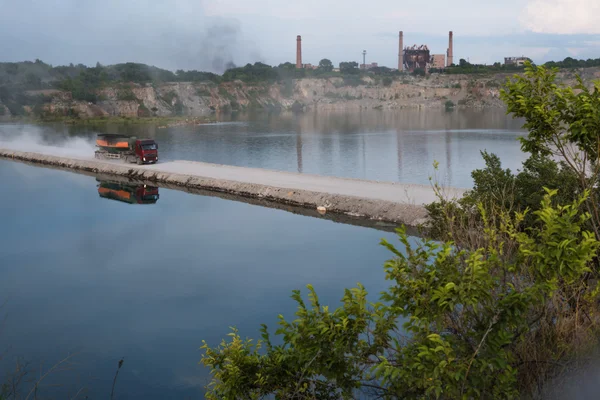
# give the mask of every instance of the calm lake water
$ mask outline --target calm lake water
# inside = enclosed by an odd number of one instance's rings
[[[382,264],[392,255],[378,244],[381,238],[396,240],[392,233],[226,200],[159,188],[159,199],[145,198],[150,204],[134,204],[142,198],[135,189],[98,181],[91,177],[0,160],[0,222],[0,318],[0,378],[13,370],[17,358],[28,362],[33,374],[42,366],[46,369],[70,354],[74,354],[72,369],[51,376],[42,389],[45,398],[71,398],[82,387],[90,399],[108,398],[119,358],[126,360],[118,378],[116,399],[201,398],[208,373],[199,363],[202,338],[216,346],[234,324],[244,336],[258,337],[260,322],[275,328],[278,313],[292,319],[295,305],[289,297],[293,289],[304,289],[309,282],[315,286],[323,304],[337,305],[344,288],[363,282],[374,301],[386,286]],[[12,126],[0,125],[0,137],[40,131],[46,142],[59,142],[68,137],[91,137],[97,131],[132,133],[157,139],[163,159],[188,159],[227,164],[372,179],[426,183],[432,161],[439,160],[441,173],[455,186],[470,186],[470,170],[482,165],[478,152],[484,148],[497,153],[514,169],[522,158],[516,141],[521,124],[496,111],[462,113],[414,112],[400,113],[358,113],[350,115],[261,115],[209,126],[160,129],[135,126],[105,126],[101,128]]]
[[[487,110],[462,110],[449,113],[442,110],[401,110],[397,112],[366,111],[351,113],[261,114],[230,118],[217,124],[159,129],[155,127],[135,125],[108,125],[91,127],[55,126],[44,128],[21,126],[0,128],[0,137],[24,132],[41,131],[46,140],[59,141],[63,138],[75,136],[92,139],[97,132],[130,134],[153,138],[159,143],[162,160],[182,159],[241,166],[345,177],[427,184],[434,171],[433,162],[439,162],[438,180],[442,183],[457,187],[468,187],[472,186],[471,171],[484,165],[479,151],[485,150],[498,154],[506,166],[516,169],[525,158],[519,149],[518,137],[525,133],[521,130],[522,121],[506,116],[503,110],[491,109]]]

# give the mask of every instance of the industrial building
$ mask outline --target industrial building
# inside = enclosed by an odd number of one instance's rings
[[[373,68],[377,68],[378,67],[378,63],[374,62],[372,63],[364,64],[360,64],[359,68],[363,70],[368,70]]]
[[[404,47],[403,32],[399,31],[398,70],[414,72],[417,69],[423,69],[426,73],[431,68],[442,69],[453,65],[453,32],[449,31],[449,42],[446,54],[431,54],[427,45]],[[310,64],[302,64],[302,39],[299,34],[297,37],[296,58],[296,68],[316,69],[317,67]],[[512,63],[517,63],[514,65],[522,65],[527,58],[523,57],[513,57],[511,58],[505,58],[505,64]],[[377,63],[366,64],[365,59],[366,51],[363,51],[363,64],[360,64],[360,69],[366,70],[378,67]]]
[[[425,45],[404,47],[403,32],[399,31],[399,38],[398,70],[411,72],[417,69],[422,69],[427,71],[431,68],[436,68],[441,69],[453,65],[453,32],[449,31],[449,45],[446,54],[431,54],[429,48]]]
[[[523,56],[519,57],[505,57],[504,60],[504,65],[511,66],[523,66],[526,60],[527,61],[532,61],[528,58]]]
[[[431,56],[431,68],[440,69],[442,69],[446,67],[446,55],[444,54],[435,54]]]

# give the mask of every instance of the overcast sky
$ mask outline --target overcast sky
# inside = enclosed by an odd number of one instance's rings
[[[0,0],[0,61],[15,61],[40,59],[53,65],[73,63],[96,64],[110,64],[129,61],[141,62],[169,69],[198,69],[219,72],[229,60],[240,66],[249,62],[262,61],[272,65],[295,60],[296,35],[303,35],[303,62],[316,64],[321,58],[330,58],[336,65],[341,61],[361,61],[361,50],[367,50],[367,61],[393,67],[397,65],[398,31],[404,30],[405,45],[427,44],[433,53],[446,53],[448,31],[454,31],[454,59],[465,58],[474,63],[492,63],[506,56],[528,56],[537,62],[563,59],[568,56],[579,58],[600,58],[600,0],[438,0],[416,1],[381,0],[50,0]]]

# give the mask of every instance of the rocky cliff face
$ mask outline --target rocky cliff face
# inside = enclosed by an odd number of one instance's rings
[[[508,75],[501,75],[481,77],[458,75],[433,75],[426,78],[408,76],[385,85],[368,77],[346,81],[342,78],[304,79],[272,84],[246,84],[240,81],[220,84],[206,83],[174,83],[138,85],[133,84],[104,88],[98,94],[99,101],[92,103],[73,100],[70,93],[53,90],[30,92],[31,95],[42,94],[52,100],[43,106],[45,113],[52,115],[77,115],[83,118],[116,116],[131,117],[156,116],[205,116],[215,112],[255,109],[341,110],[419,108],[439,108],[452,105],[458,107],[505,107],[500,98],[500,87]],[[574,72],[561,72],[558,79],[566,83],[574,83]],[[589,79],[600,77],[599,69],[587,69],[586,74]],[[0,116],[10,114],[7,108],[0,104]]]

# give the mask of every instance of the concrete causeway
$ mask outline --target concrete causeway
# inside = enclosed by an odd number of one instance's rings
[[[437,200],[431,186],[342,178],[222,165],[188,161],[169,161],[151,165],[126,164],[118,161],[99,160],[66,154],[60,156],[0,148],[0,158],[68,169],[74,172],[85,172],[107,176],[119,176],[137,180],[186,188],[233,194],[242,197],[263,199],[291,205],[310,208],[325,207],[328,212],[340,213],[352,216],[403,224],[414,227],[426,221],[427,215],[424,205]],[[443,194],[450,198],[460,197],[465,189],[446,188]]]

